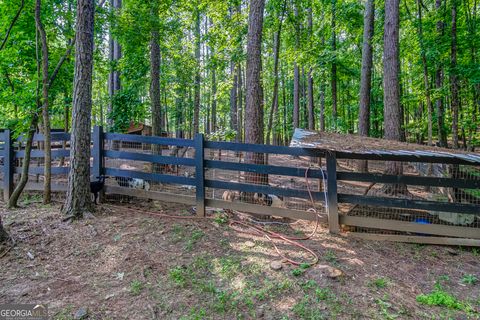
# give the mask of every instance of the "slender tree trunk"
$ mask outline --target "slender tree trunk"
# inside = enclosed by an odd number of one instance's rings
[[[200,84],[201,80],[200,69],[200,56],[201,42],[200,23],[201,19],[200,18],[200,12],[197,7],[195,14],[195,57],[196,61],[195,70],[194,96],[194,104],[193,127],[193,134],[199,133],[199,125],[200,103]]]
[[[451,64],[450,69],[451,98],[452,116],[452,124],[453,148],[459,148],[458,125],[460,104],[459,93],[459,84],[457,72],[457,6],[457,0],[452,0],[452,5],[451,12],[452,16],[451,39]]]
[[[244,119],[243,112],[243,89],[242,72],[241,63],[238,63],[237,70],[238,70],[238,74],[237,78],[238,82],[237,84],[238,90],[237,98],[238,96],[237,111],[237,129],[238,127],[237,134],[237,141],[242,143],[243,139],[243,117]]]
[[[445,130],[444,119],[444,112],[443,97],[439,94],[436,100],[437,121],[438,134],[438,142],[441,147],[447,147],[447,139]],[[442,63],[440,60],[437,64],[437,68],[436,72],[435,81],[436,90],[440,92],[443,86],[443,68]],[[444,20],[439,20],[436,26],[438,35],[440,42],[443,37],[444,29]],[[440,12],[442,5],[442,0],[436,0],[436,11]]]
[[[401,127],[400,93],[399,70],[399,0],[392,0],[385,3],[384,45],[384,56],[383,60],[384,68],[384,77],[383,81],[384,91],[384,135],[385,139],[390,140],[401,141],[402,136]],[[387,162],[386,167],[386,173],[400,176],[403,172],[403,166],[401,162]],[[406,185],[392,184],[394,185],[386,185],[384,192],[389,194],[406,193]]]
[[[51,134],[49,110],[48,89],[49,76],[48,71],[48,47],[45,29],[41,20],[41,0],[36,0],[35,13],[35,19],[36,27],[40,36],[42,56],[42,100],[43,108],[42,106],[43,123],[44,145],[44,186],[43,203],[47,204],[51,202],[51,164],[52,160],[51,149]]]
[[[270,144],[270,137],[272,130],[275,115],[277,114],[278,108],[278,98],[279,78],[279,74],[278,70],[279,64],[279,58],[281,39],[281,34],[284,15],[286,5],[286,1],[285,1],[279,21],[279,26],[277,31],[274,35],[274,83],[272,100],[272,104],[268,121],[266,137],[266,144]]]
[[[422,61],[424,83],[426,98],[428,117],[428,145],[433,145],[433,107],[431,99],[430,90],[429,78],[428,71],[428,67],[425,49],[423,35],[422,11],[422,7],[420,1],[422,0],[417,0],[418,22],[418,35],[420,44]]]
[[[361,80],[360,87],[360,96],[359,100],[360,104],[359,113],[359,123],[358,131],[361,136],[369,136],[370,120],[371,83],[373,60],[372,40],[374,31],[374,13],[375,9],[374,0],[367,0],[365,4],[364,23],[362,58]],[[358,170],[361,172],[368,172],[368,161],[358,161]]]
[[[299,128],[300,106],[300,75],[298,63],[295,57],[294,66],[294,89],[293,93],[294,97],[293,106],[294,104],[293,113],[293,128]],[[298,8],[296,4],[294,4],[295,28],[295,51],[299,53],[300,31],[298,16]]]
[[[84,213],[93,211],[90,193],[90,160],[92,89],[93,50],[94,22],[94,0],[77,0],[77,13],[75,55],[75,69],[73,95],[72,128],[70,151],[70,168],[66,202],[64,208],[64,212],[69,216],[80,218]]]
[[[154,23],[150,41],[150,83],[149,94],[151,102],[151,113],[152,135],[155,136],[161,136],[163,131],[162,122],[162,109],[161,102],[160,79],[161,52],[159,42],[159,35],[158,26]],[[154,3],[152,9],[152,16],[154,22],[158,17],[159,12],[157,3]],[[162,164],[153,164],[152,169],[153,173],[158,173],[162,171]],[[162,152],[161,146],[157,145],[152,145],[152,150],[153,154],[161,154]]]
[[[111,69],[109,74],[108,87],[109,94],[110,100],[107,112],[109,115],[107,118],[107,123],[110,130],[114,126],[113,120],[111,116],[114,107],[113,102],[113,98],[118,91],[121,90],[120,72],[118,68],[118,63],[122,55],[121,51],[121,47],[119,43],[113,36],[110,29],[109,42],[109,59],[111,63]],[[111,0],[110,5],[111,10],[114,15],[118,15],[118,11],[122,8],[122,0]]]
[[[246,84],[246,111],[245,116],[246,120],[245,133],[245,139],[247,143],[251,143],[262,144],[264,139],[263,124],[263,91],[261,79],[262,61],[261,51],[263,23],[263,16],[265,0],[250,0],[250,6],[248,26],[247,47]],[[249,183],[268,183],[265,175],[250,173],[246,173],[246,181]],[[245,160],[249,163],[264,164],[264,155],[261,153],[248,153]]]
[[[217,92],[216,71],[216,65],[214,64],[212,68],[212,86],[211,91],[212,89],[212,96],[211,115],[211,131],[213,132],[217,131]]]
[[[235,140],[238,141],[238,128],[237,109],[237,105],[238,79],[237,77],[238,75],[236,71],[234,62],[232,60],[230,63],[230,73],[232,77],[232,87],[230,90],[230,129],[236,131],[236,136]]]
[[[332,34],[331,44],[333,55],[331,67],[331,83],[332,105],[332,110],[333,126],[336,130],[337,122],[337,75],[336,52],[336,0],[332,0],[331,4],[332,8],[331,26],[331,30]]]

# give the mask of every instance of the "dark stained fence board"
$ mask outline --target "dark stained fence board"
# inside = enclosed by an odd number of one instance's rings
[[[187,147],[194,147],[194,141],[189,139],[166,138],[154,136],[147,136],[135,135],[112,133],[104,133],[105,140],[112,140],[130,142],[136,142],[150,144],[165,145],[169,145]]]
[[[12,132],[9,130],[5,130],[3,134],[4,134],[5,141],[3,153],[4,168],[3,187],[4,197],[4,201],[7,202],[12,194],[14,185],[14,155],[12,139]]]
[[[42,182],[34,182],[28,181],[25,187],[25,190],[36,191],[43,191],[44,189],[44,183]],[[52,183],[51,187],[51,191],[54,192],[63,192],[67,191],[67,184],[64,184]]]
[[[52,158],[67,157],[71,156],[70,155],[70,150],[62,149],[52,149]],[[41,150],[35,149],[37,150],[31,150],[31,157],[34,158],[44,158],[45,151]],[[15,151],[15,157],[18,158],[24,158],[25,156],[25,150],[21,150],[19,151]]]
[[[169,156],[154,155],[150,154],[120,151],[108,150],[104,150],[104,156],[110,158],[123,159],[149,162],[159,164],[183,165],[186,166],[195,166],[195,161],[191,158],[180,158]]]
[[[337,172],[337,180],[384,183],[401,183],[409,185],[444,187],[451,187],[471,189],[480,188],[480,179],[477,180],[469,179],[441,178],[433,177],[411,176],[405,175],[399,176],[393,175],[353,172]]]
[[[241,171],[252,172],[266,174],[273,174],[280,175],[301,177],[305,177],[305,171],[308,169],[302,168],[298,168],[278,166],[256,164],[242,163],[230,162],[214,160],[205,160],[205,167],[210,168],[226,170]],[[308,178],[322,178],[322,170],[316,169],[309,169],[307,175],[308,173]],[[323,175],[326,179],[327,174],[324,170]]]
[[[343,194],[339,194],[338,198],[340,203],[349,203],[354,204],[396,208],[413,209],[447,212],[471,214],[480,214],[480,205],[467,204],[461,203],[451,203],[432,201],[403,199],[382,197],[366,196]]]
[[[108,194],[116,194],[132,196],[162,201],[178,203],[189,205],[195,205],[195,197],[186,195],[182,195],[169,193],[156,191],[149,191],[129,188],[117,186],[105,185],[105,192]]]
[[[135,178],[140,179],[165,183],[179,184],[186,185],[195,186],[195,178],[190,178],[179,176],[168,175],[149,173],[142,172],[138,171],[124,170],[112,168],[105,168],[105,174],[108,176],[114,176],[130,178]]]
[[[223,142],[205,141],[205,148],[210,149],[215,149],[237,151],[256,152],[260,153],[279,154],[283,154],[297,156],[311,156],[318,157],[324,155],[324,151],[320,150],[313,149],[291,148],[293,147],[279,146],[268,145],[254,144],[238,143],[230,142]]]
[[[104,153],[104,142],[103,135],[104,135],[102,126],[95,126],[92,134],[93,146],[91,154],[93,159],[93,164],[92,173],[95,179],[103,174],[104,160],[103,151]]]
[[[336,155],[333,151],[326,154],[326,160],[328,176],[327,183],[328,206],[329,229],[331,233],[339,233],[340,231],[338,208],[337,182],[337,173]]]
[[[349,159],[368,160],[389,161],[412,162],[440,163],[452,164],[473,165],[479,165],[479,163],[453,157],[449,156],[436,156],[406,155],[394,154],[370,153],[371,154],[363,153],[336,152],[338,159]]]
[[[52,142],[63,141],[69,141],[70,139],[70,133],[60,132],[51,132],[51,140]],[[44,135],[40,133],[36,133],[34,136],[33,141],[37,142],[38,141],[44,141]],[[17,141],[25,141],[26,136],[22,134],[17,139]]]
[[[206,205],[209,207],[218,208],[222,208],[252,213],[264,215],[279,216],[288,218],[305,220],[310,221],[316,221],[317,218],[314,213],[289,209],[272,207],[246,203],[236,202],[232,202],[220,200],[212,199],[206,199]],[[318,221],[322,223],[327,223],[327,217],[325,216],[318,217]]]
[[[59,175],[68,174],[71,168],[67,167],[51,167],[51,171],[52,175]],[[29,169],[29,174],[38,174],[43,175],[44,173],[44,168],[43,166],[35,167],[30,166]],[[16,173],[20,174],[22,171],[22,167],[14,167],[15,173]]]
[[[398,235],[380,234],[365,233],[353,232],[346,233],[346,237],[357,238],[366,240],[381,241],[391,241],[411,243],[434,244],[441,245],[464,246],[475,246],[480,247],[480,240],[476,239],[456,238],[447,237],[427,236]]]
[[[223,181],[211,180],[205,179],[205,186],[211,188],[225,189],[232,190],[236,190],[246,192],[270,194],[281,196],[295,197],[299,198],[310,199],[308,191],[293,189],[289,189],[283,188],[273,187],[266,185],[258,185],[239,183],[235,183]],[[311,193],[314,200],[324,200],[325,196],[325,192],[312,192]]]
[[[196,186],[196,212],[198,216],[205,217],[205,185],[204,154],[204,138],[203,134],[199,134],[197,133],[195,137],[195,168],[196,170],[195,174]]]
[[[476,239],[480,239],[480,233],[478,228],[472,228],[460,226],[456,226],[433,224],[423,224],[412,222],[393,220],[380,219],[367,217],[349,216],[341,216],[340,219],[341,223],[350,226],[354,226],[370,228],[382,229],[416,233],[460,237]]]

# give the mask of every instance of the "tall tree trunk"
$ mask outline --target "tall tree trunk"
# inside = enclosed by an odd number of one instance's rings
[[[400,91],[399,72],[399,0],[385,1],[384,47],[384,56],[383,60],[384,68],[384,77],[383,81],[384,91],[384,138],[390,140],[401,141],[402,134],[401,129]],[[386,173],[400,176],[403,172],[403,166],[401,162],[387,162],[386,167]],[[406,193],[406,186],[395,184],[393,185],[386,185],[385,192],[389,194]]]
[[[444,111],[443,98],[440,94],[436,100],[437,123],[438,131],[437,136],[440,147],[447,147],[447,139],[445,130],[444,119]],[[435,85],[437,91],[441,91],[443,86],[443,70],[442,61],[437,62],[437,67],[435,79]],[[444,28],[444,20],[438,20],[436,26],[439,39],[443,38]],[[442,5],[442,0],[436,0],[436,11],[440,12]]]
[[[230,73],[232,77],[232,87],[230,90],[230,129],[236,131],[236,133],[235,140],[238,141],[238,130],[237,107],[237,99],[238,87],[237,89],[238,81],[238,75],[236,71],[235,64],[232,60],[230,63]]]
[[[237,82],[238,91],[237,95],[238,99],[237,108],[237,141],[242,143],[243,139],[243,117],[244,119],[243,112],[243,98],[242,69],[241,64],[239,61],[237,68],[238,71]]]
[[[426,98],[428,117],[428,145],[433,145],[433,107],[431,99],[430,90],[429,78],[428,71],[428,67],[425,49],[423,35],[422,11],[422,7],[420,1],[422,0],[417,0],[418,22],[418,35],[420,44],[422,61],[425,92]]]
[[[359,106],[359,118],[358,131],[361,136],[369,136],[370,118],[371,85],[372,68],[373,64],[372,43],[374,28],[374,0],[367,0],[365,4],[363,41],[361,76]],[[368,162],[364,160],[361,160],[357,162],[359,172],[368,172]]]
[[[300,75],[298,63],[295,57],[294,66],[294,89],[293,93],[294,97],[293,120],[293,128],[299,128],[300,108]],[[297,4],[294,4],[295,28],[295,50],[298,54],[299,51],[300,35],[300,30],[298,18],[298,9]]]
[[[91,123],[92,95],[92,82],[94,31],[94,0],[77,0],[77,15],[76,32],[75,55],[75,69],[73,95],[72,128],[70,151],[70,170],[68,180],[67,196],[64,211],[68,216],[72,216],[79,219],[83,213],[92,211],[92,204],[90,194],[90,163]]]
[[[458,125],[460,104],[459,93],[459,84],[457,72],[457,0],[452,0],[452,5],[451,12],[452,16],[451,37],[451,67],[450,74],[451,96],[452,118],[452,124],[453,148],[459,148]]]
[[[246,109],[245,116],[246,120],[245,133],[245,139],[247,143],[251,143],[262,144],[264,139],[263,124],[263,90],[261,81],[262,59],[261,52],[264,8],[265,4],[265,0],[250,0],[250,7],[248,24],[247,47],[246,84]],[[249,183],[267,183],[265,175],[250,173],[246,173],[246,181]],[[249,163],[264,164],[264,155],[261,153],[248,153],[245,160]]]
[[[278,108],[278,98],[279,78],[279,74],[278,70],[279,64],[279,58],[281,39],[281,33],[284,16],[286,6],[286,2],[285,0],[283,7],[281,15],[279,21],[279,26],[277,31],[274,35],[274,83],[272,99],[272,103],[268,120],[267,130],[266,137],[266,144],[270,144],[270,137],[272,130],[275,115],[277,114]]]
[[[212,96],[211,115],[211,131],[213,132],[217,131],[217,92],[216,71],[216,67],[215,62],[212,68],[212,89],[211,87],[212,92]]]
[[[360,95],[359,126],[358,130],[360,135],[365,136],[369,136],[370,116],[371,86],[373,60],[372,49],[372,41],[374,29],[374,0],[367,0],[365,5],[364,24],[362,58],[361,80],[360,87]]]
[[[48,47],[46,33],[41,20],[41,0],[36,0],[35,13],[35,19],[36,27],[40,36],[42,52],[42,102],[43,106],[42,110],[43,120],[44,148],[44,186],[43,203],[48,205],[51,201],[51,164],[52,160],[51,145],[51,132],[49,111],[48,88],[49,77],[48,70]]]
[[[113,98],[118,91],[121,90],[120,72],[118,68],[118,63],[122,55],[121,51],[121,47],[119,43],[113,36],[110,30],[109,41],[109,58],[111,65],[111,69],[109,75],[108,89],[109,93],[110,101],[108,107],[107,113],[109,114],[107,123],[110,130],[114,125],[113,120],[111,116],[114,107],[113,102]],[[118,16],[118,12],[122,6],[122,0],[111,0],[110,8],[114,15]]]
[[[199,125],[200,103],[200,84],[201,80],[200,69],[200,58],[201,42],[200,23],[201,19],[200,18],[200,12],[197,7],[195,11],[195,57],[196,61],[195,70],[194,96],[194,104],[193,127],[193,134],[199,133]]]
[[[161,52],[159,42],[159,32],[158,27],[155,22],[152,27],[150,43],[150,83],[149,94],[151,102],[151,113],[152,135],[155,136],[161,136],[163,131],[162,122],[162,112],[161,99],[160,78]],[[154,2],[152,9],[152,21],[157,21],[159,12],[158,3]],[[153,164],[152,169],[153,173],[158,173],[162,171],[162,164]],[[152,150],[153,154],[161,154],[161,146],[157,145],[152,145]]]
[[[307,81],[308,83],[307,95],[308,97],[308,126],[309,130],[315,130],[315,126],[314,103],[314,85],[312,73],[312,67],[310,67],[308,73]],[[308,8],[308,26],[310,41],[312,41],[313,33],[313,15],[312,4],[311,2]]]
[[[336,0],[332,0],[331,4],[332,8],[331,27],[332,36],[331,40],[331,44],[333,55],[331,67],[331,83],[332,105],[332,110],[333,126],[336,130],[337,122],[337,72],[336,55],[337,57],[336,50]]]

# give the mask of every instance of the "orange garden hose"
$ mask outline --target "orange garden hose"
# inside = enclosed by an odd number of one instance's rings
[[[298,242],[300,240],[308,240],[315,234],[318,228],[319,224],[318,214],[315,208],[315,202],[313,198],[308,177],[308,172],[310,168],[305,169],[305,178],[307,189],[314,213],[316,217],[315,226],[311,233],[303,237],[291,237],[275,232],[267,230],[263,227],[255,225],[254,224],[236,220],[231,221],[229,225],[230,228],[240,233],[245,233],[257,236],[263,236],[271,242],[277,253],[285,261],[293,265],[302,265],[306,264],[312,266],[318,263],[319,257],[313,250]],[[313,258],[308,262],[300,262],[292,259],[283,254],[273,240],[276,239],[286,242],[307,252]],[[186,220],[199,219],[203,219],[207,218],[211,219],[214,217],[197,217],[173,215],[157,212],[148,211],[127,207],[127,210],[155,216],[173,219],[182,219]],[[119,208],[118,206],[112,205],[105,205],[103,206]]]

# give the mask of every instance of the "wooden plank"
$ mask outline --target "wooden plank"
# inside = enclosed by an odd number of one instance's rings
[[[92,174],[95,179],[103,174],[104,161],[103,152],[104,146],[104,142],[103,135],[104,135],[102,126],[95,126],[93,130],[92,138],[93,142],[92,155],[93,161]]]
[[[214,160],[205,160],[205,167],[226,170],[242,171],[259,173],[264,174],[272,174],[288,176],[305,177],[306,168],[298,168],[279,166],[268,165],[254,164],[244,163],[230,162]],[[309,169],[307,174],[309,178],[322,178],[322,170],[316,169]],[[326,177],[326,172],[324,172],[324,176]]]
[[[199,134],[197,133],[195,137],[195,163],[196,175],[195,173],[196,181],[196,211],[198,216],[205,217],[205,195],[204,158],[204,138],[203,134]]]
[[[272,207],[246,203],[238,202],[232,202],[220,200],[212,199],[205,199],[206,206],[216,208],[221,208],[263,215],[267,215],[285,217],[299,220],[316,221],[316,218],[314,213],[289,209]],[[328,220],[326,216],[319,216],[319,222],[323,223],[327,223]]]
[[[105,168],[105,174],[108,176],[134,178],[141,179],[149,181],[154,181],[159,182],[177,184],[188,185],[195,186],[195,178],[189,178],[181,176],[166,175],[162,174],[150,173],[129,170],[125,170],[113,168]]]
[[[293,189],[289,189],[283,188],[273,187],[266,185],[259,185],[239,183],[235,183],[223,181],[211,180],[207,179],[205,182],[205,186],[211,188],[225,189],[232,190],[236,190],[246,192],[258,193],[271,194],[279,196],[297,197],[298,198],[310,199],[308,191]],[[312,191],[311,193],[314,200],[324,200],[325,196],[325,192],[316,192]]]
[[[70,133],[60,132],[51,132],[51,140],[52,142],[59,141],[70,141]],[[36,133],[34,136],[33,141],[44,141],[44,135],[40,133]],[[17,139],[17,141],[21,141],[24,142],[26,138],[26,135],[22,134]]]
[[[476,228],[457,226],[433,224],[423,224],[412,222],[396,220],[390,220],[366,217],[352,216],[345,216],[341,215],[340,220],[341,224],[352,226],[380,229],[391,230],[424,234],[428,234],[455,237],[462,237],[476,239],[480,239],[480,228]]]
[[[324,151],[316,149],[307,149],[291,147],[256,144],[239,143],[231,142],[227,142],[205,141],[205,148],[210,149],[230,150],[235,151],[240,151],[253,152],[275,154],[283,154],[297,156],[312,156],[317,157],[322,156],[326,153]]]
[[[171,156],[165,156],[149,154],[119,151],[109,150],[104,150],[104,156],[109,158],[122,159],[141,161],[149,162],[159,164],[170,164],[174,165],[195,166],[195,161],[191,158],[179,158]]]
[[[441,245],[464,246],[473,246],[480,247],[480,240],[476,239],[458,238],[428,236],[393,235],[379,234],[366,233],[350,232],[342,235],[353,238],[377,241],[392,241],[409,243],[432,244]]]
[[[3,153],[4,158],[3,159],[4,163],[3,170],[4,168],[3,185],[4,201],[7,202],[13,192],[14,184],[14,153],[12,139],[12,132],[7,129],[3,132],[5,141]]]
[[[480,179],[476,180],[472,179],[459,179],[449,178],[429,177],[415,176],[401,175],[403,176],[381,174],[353,172],[337,172],[337,180],[341,180],[365,182],[386,183],[390,183],[395,184],[400,183],[410,185],[445,187],[451,187],[471,189],[480,188]]]
[[[105,193],[112,194],[118,194],[149,199],[169,202],[178,203],[189,205],[196,205],[195,197],[191,196],[170,193],[155,191],[148,191],[141,189],[135,189],[117,186],[106,185],[104,188]]]
[[[104,133],[105,140],[113,140],[133,142],[162,145],[170,145],[188,147],[194,147],[194,141],[190,139],[186,139],[168,138],[153,136],[148,136],[134,135],[114,133]]]
[[[394,154],[388,155],[380,153],[361,153],[341,152],[337,151],[336,153],[338,159],[349,159],[368,160],[389,161],[412,162],[442,163],[449,164],[453,164],[472,165],[479,166],[480,163],[443,155],[430,156],[422,155],[412,156],[414,155],[396,155]]]
[[[394,198],[382,197],[366,196],[346,194],[338,194],[338,201],[341,203],[346,203],[377,206],[397,208],[416,209],[433,211],[473,214],[480,214],[480,205],[476,204],[456,203],[451,203],[434,201],[420,200],[415,200]]]
[[[70,155],[70,150],[62,149],[52,149],[52,158],[69,157]],[[36,149],[32,150],[31,151],[31,157],[34,158],[44,158],[44,152],[45,151]],[[15,151],[15,157],[18,158],[24,158],[25,156],[25,150],[18,150],[20,151]]]
[[[328,209],[329,225],[329,231],[334,234],[339,233],[340,229],[339,221],[338,208],[337,186],[336,155],[333,151],[326,154],[326,161],[328,177],[327,180]]]
[[[51,170],[51,174],[54,175],[59,175],[68,174],[70,170],[70,168],[69,167],[52,167]],[[42,166],[38,167],[29,167],[29,174],[38,174],[43,175],[44,173],[44,168],[45,167]],[[15,173],[21,173],[22,171],[22,167],[15,167],[14,169]]]
[[[44,189],[44,183],[42,182],[33,182],[29,181],[26,185],[25,190],[36,191],[43,191]],[[51,191],[54,192],[66,192],[68,187],[67,184],[64,184],[52,183],[51,187]]]

